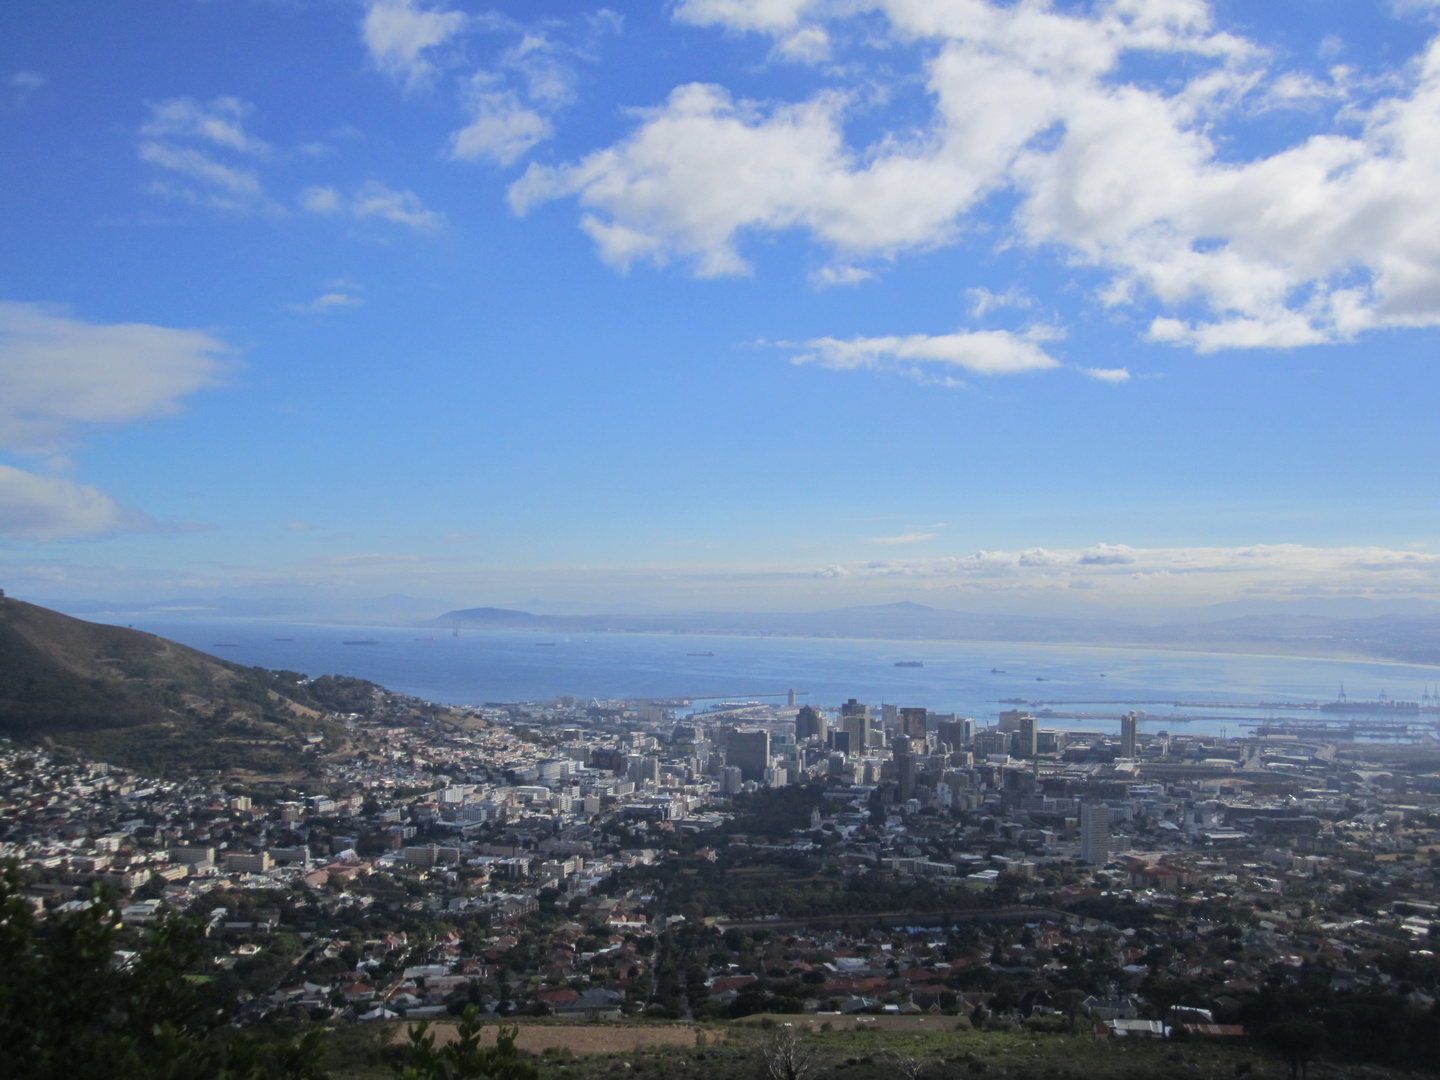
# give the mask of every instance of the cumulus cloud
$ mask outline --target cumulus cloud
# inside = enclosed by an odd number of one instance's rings
[[[778,34],[793,30],[799,23],[803,13],[819,6],[814,0],[682,0],[675,7],[674,14],[675,20],[701,26],[718,26],[733,30],[756,31]]]
[[[823,27],[811,25],[799,28],[781,39],[776,46],[777,53],[787,59],[813,64],[830,58],[831,44],[828,33]]]
[[[45,451],[61,443],[80,425],[123,423],[177,412],[181,398],[218,381],[230,348],[207,333],[142,324],[92,324],[72,317],[55,308],[32,303],[0,302],[0,446],[19,451]]]
[[[1080,369],[1085,375],[1093,379],[1115,385],[1127,382],[1132,378],[1128,368],[1087,368]]]
[[[437,69],[431,58],[434,51],[448,42],[462,30],[467,17],[461,12],[421,8],[412,0],[374,0],[368,6],[361,24],[362,37],[374,62],[384,72],[411,89],[424,85],[436,74]]]
[[[473,68],[463,80],[461,98],[469,121],[451,135],[449,153],[453,160],[473,161],[486,160],[503,167],[511,164],[539,143],[553,136],[553,116],[575,99],[576,61],[590,59],[590,46],[600,35],[619,29],[620,17],[604,9],[592,16],[565,21],[552,19],[533,27],[495,13],[471,18],[459,12],[419,8],[413,0],[371,0],[362,21],[362,34],[375,64],[410,89],[430,82],[439,70],[436,59],[446,44],[465,35],[504,35],[512,40],[483,66]],[[453,66],[459,66],[462,56],[458,49],[448,54]]]
[[[545,200],[574,197],[602,258],[623,270],[637,260],[687,260],[700,277],[749,273],[740,240],[748,234],[799,230],[838,255],[841,265],[953,243],[981,212],[1005,214],[1004,237],[1097,269],[1108,280],[1096,297],[1107,306],[1152,306],[1150,338],[1202,351],[1346,341],[1369,329],[1440,324],[1440,206],[1431,193],[1440,158],[1440,37],[1430,43],[1390,89],[1353,99],[1349,72],[1285,69],[1258,44],[1220,28],[1204,0],[1103,0],[1083,7],[976,0],[876,0],[863,6],[818,0],[681,0],[673,14],[682,23],[769,35],[781,50],[799,33],[864,15],[868,31],[925,46],[923,76],[933,109],[918,131],[910,115],[863,146],[848,138],[845,124],[865,95],[840,68],[829,87],[800,102],[737,101],[724,86],[680,85],[618,142],[564,165],[530,167],[509,193],[518,214]],[[1229,126],[1281,104],[1331,109],[1317,132],[1284,147],[1236,157]],[[1165,66],[1166,77],[1141,81],[1128,73],[1138,55]]]
[[[489,159],[500,165],[509,165],[539,142],[550,137],[553,129],[550,121],[535,110],[524,106],[515,92],[509,90],[476,92],[470,100],[471,122],[452,136],[451,157],[464,160]]]
[[[943,335],[917,335],[840,339],[826,337],[804,342],[805,351],[794,358],[795,363],[814,362],[835,370],[890,368],[922,374],[931,366],[958,368],[978,375],[1002,375],[1049,369],[1059,366],[1058,362],[1041,348],[1039,343],[1056,335],[1047,328],[1036,328],[1023,335],[1002,330],[961,332]]]

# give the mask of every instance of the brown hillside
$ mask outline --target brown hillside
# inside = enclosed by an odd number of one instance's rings
[[[310,683],[297,673],[245,668],[148,633],[79,620],[33,604],[10,599],[0,602],[0,735],[65,748],[117,764],[164,773],[204,768],[246,773],[292,775],[315,756],[302,757],[306,734],[325,734],[325,751],[338,753],[348,744],[342,727],[326,719],[332,711],[369,711],[381,689],[360,680],[325,677]]]

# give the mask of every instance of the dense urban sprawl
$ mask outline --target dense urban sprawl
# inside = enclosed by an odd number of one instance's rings
[[[1052,730],[1019,709],[982,728],[969,718],[850,701],[830,710],[788,706],[732,701],[694,712],[689,702],[561,700],[450,711],[340,715],[352,752],[328,758],[323,735],[306,743],[321,778],[300,786],[224,780],[166,781],[0,742],[0,859],[17,861],[38,916],[84,909],[92,881],[125,893],[124,922],[145,927],[175,910],[204,921],[218,979],[232,983],[243,1021],[288,1014],[356,1021],[445,1015],[472,1003],[489,1013],[589,1017],[735,1018],[758,1013],[950,1015],[976,1023],[1090,1023],[1111,1036],[1233,1036],[1283,1018],[1298,999],[1333,1010],[1386,1009],[1388,1025],[1436,1018],[1440,772],[1431,753],[1280,737],[1233,739],[1143,732],[1132,714],[1117,734]],[[1356,1054],[1366,1038],[1389,1037],[1356,1024]]]

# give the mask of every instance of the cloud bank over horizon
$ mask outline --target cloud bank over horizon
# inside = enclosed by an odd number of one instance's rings
[[[232,565],[180,572],[98,565],[64,567],[49,561],[16,562],[7,571],[13,592],[84,599],[169,599],[186,596],[325,596],[353,600],[385,594],[440,597],[453,607],[538,605],[549,610],[628,610],[637,604],[658,610],[804,611],[906,600],[950,610],[1101,618],[1118,609],[1187,609],[1246,600],[1278,608],[1297,601],[1369,600],[1379,603],[1440,602],[1440,554],[1369,547],[1318,548],[1295,544],[1212,547],[1141,548],[1103,543],[1084,548],[980,551],[960,556],[873,559],[824,565],[763,565],[475,567],[459,559],[403,553],[353,552],[282,566]],[[905,545],[933,540],[931,533],[875,539],[876,543]]]

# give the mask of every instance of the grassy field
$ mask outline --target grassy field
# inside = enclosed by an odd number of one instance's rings
[[[852,1017],[773,1017],[768,1021],[777,1027],[791,1022],[817,1058],[812,1080],[954,1080],[975,1078],[1016,1080],[1287,1080],[1290,1074],[1287,1062],[1247,1043],[1202,1041],[1175,1042],[1135,1041],[1080,1035],[958,1030],[954,1017],[877,1017],[858,1022]],[[773,1031],[760,1018],[710,1025],[521,1021],[517,1045],[537,1056],[542,1080],[761,1080],[760,1048]],[[404,1025],[337,1032],[329,1063],[336,1080],[375,1080],[393,1075],[390,1065],[405,1040]],[[1312,1078],[1366,1077],[1370,1080],[1410,1075],[1373,1067],[1347,1067],[1326,1062],[1322,1056],[1308,1066]],[[450,1025],[436,1024],[438,1038],[447,1039]]]

